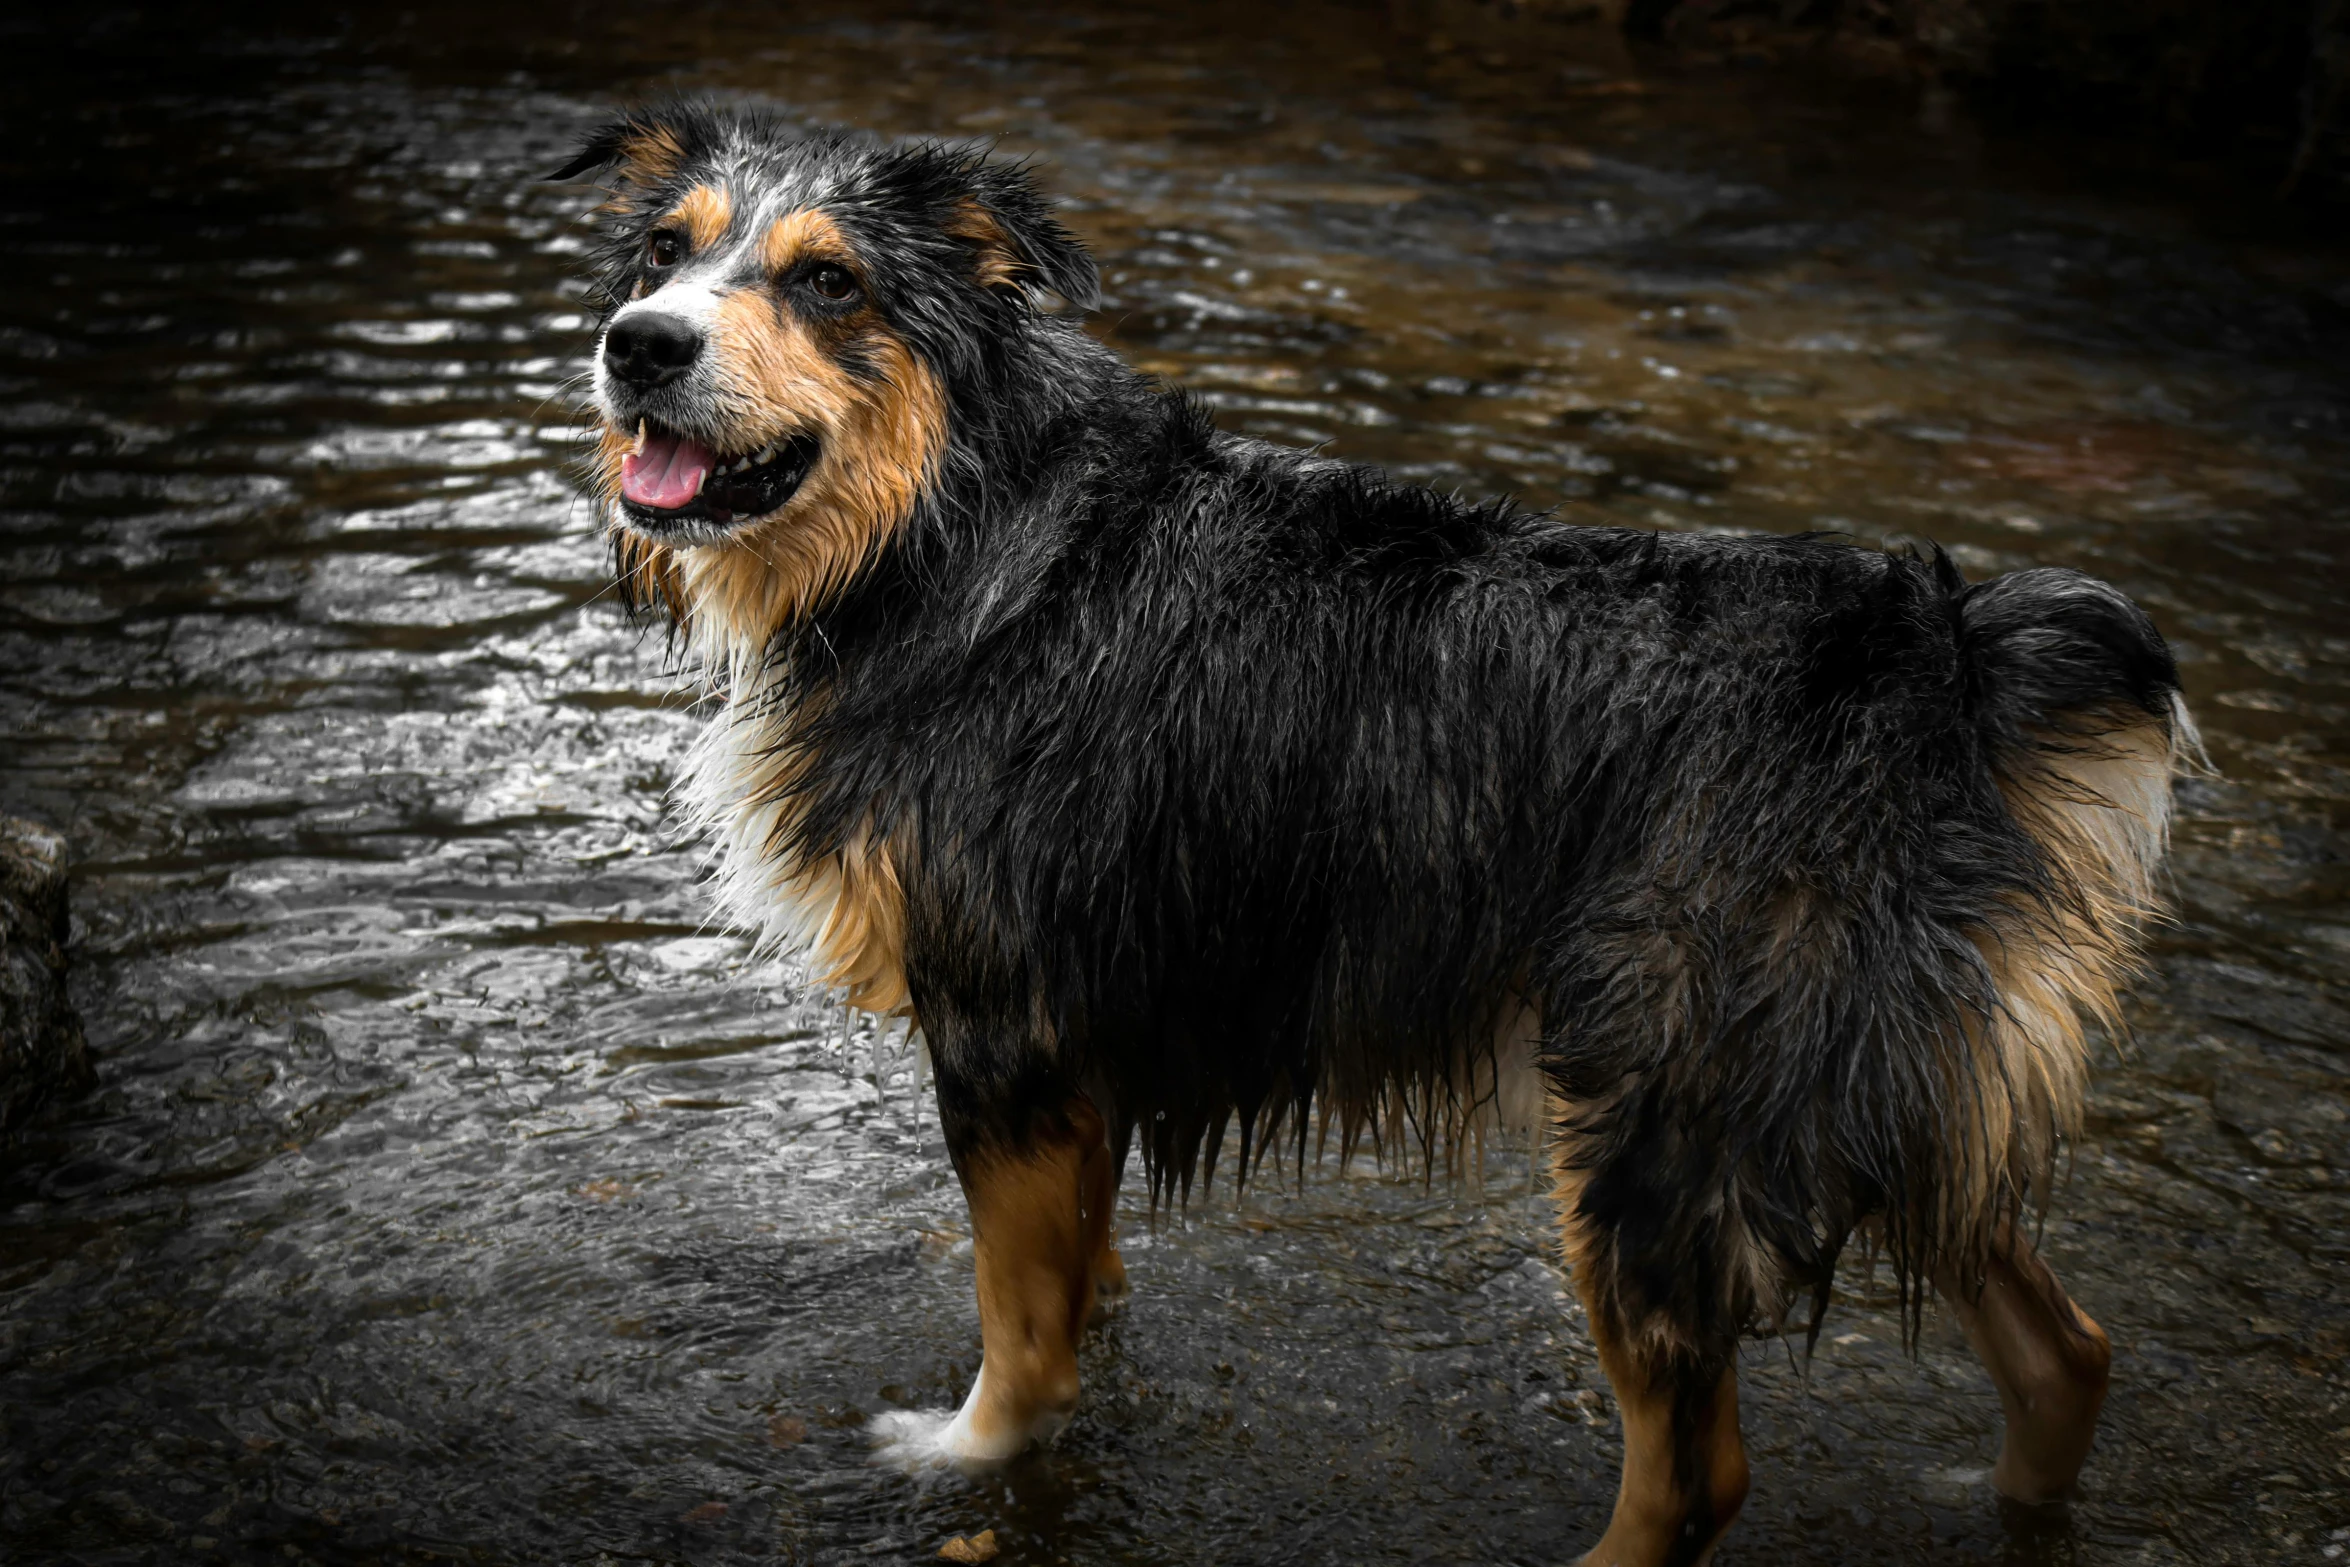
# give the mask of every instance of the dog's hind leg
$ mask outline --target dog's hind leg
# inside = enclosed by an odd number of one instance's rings
[[[1698,1326],[1705,1314],[1671,1311],[1651,1292],[1661,1287],[1688,1295],[1706,1288],[1700,1257],[1705,1227],[1666,1223],[1670,1197],[1653,1189],[1624,1192],[1624,1169],[1594,1171],[1576,1167],[1571,1133],[1551,1145],[1565,1251],[1599,1359],[1619,1406],[1624,1444],[1619,1486],[1608,1527],[1580,1567],[1701,1567],[1734,1520],[1749,1491],[1749,1470],[1739,1428],[1735,1333],[1717,1313],[1713,1327]],[[1554,1098],[1547,1117],[1554,1128],[1566,1128],[1580,1118]],[[1633,1177],[1654,1172],[1663,1160],[1642,1155],[1627,1162]]]
[[[2037,1506],[2070,1496],[2089,1451],[2107,1388],[2111,1352],[2106,1333],[2070,1300],[2047,1265],[2021,1235],[2008,1228],[1983,1263],[1979,1280],[1946,1269],[1937,1287],[1957,1311],[1966,1336],[1996,1384],[2005,1415],[2005,1437],[1991,1478],[1996,1489],[2013,1500]]]
[[[1585,1289],[1593,1336],[1620,1410],[1625,1444],[1618,1492],[1607,1531],[1582,1561],[1583,1567],[1696,1567],[1710,1559],[1715,1545],[1734,1519],[1748,1491],[1748,1465],[1739,1431],[1736,1374],[1729,1354],[1699,1358],[1660,1352],[1642,1343],[1643,1334],[1615,1323]]]
[[[1566,1253],[1599,1359],[1619,1406],[1624,1444],[1618,1491],[1608,1527],[1580,1567],[1697,1567],[1707,1561],[1748,1495],[1749,1471],[1739,1429],[1734,1337],[1701,1342],[1635,1289],[1624,1288],[1625,1236],[1590,1210],[1590,1175],[1569,1165],[1563,1145],[1554,1145],[1554,1165]],[[1553,1124],[1569,1119],[1553,1101]]]

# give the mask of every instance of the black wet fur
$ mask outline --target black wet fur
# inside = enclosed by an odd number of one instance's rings
[[[2151,621],[2116,590],[2072,572],[2041,568],[1969,586],[1945,556],[1880,553],[1822,537],[1726,537],[1595,527],[1392,482],[1380,472],[1218,432],[1200,404],[1133,371],[1039,295],[979,287],[948,216],[967,197],[997,213],[1041,286],[1080,306],[1094,299],[1094,266],[1022,174],[965,149],[809,133],[746,111],[659,110],[688,150],[678,187],[723,163],[744,178],[807,179],[868,264],[880,309],[948,389],[952,449],[912,517],[843,592],[771,645],[777,739],[808,755],[796,853],[822,855],[871,830],[893,843],[908,902],[907,974],[955,1150],[1017,1144],[1083,1087],[1121,1140],[1138,1134],[1157,1197],[1188,1191],[1235,1125],[1247,1160],[1278,1132],[1304,1145],[1311,1105],[1356,1128],[1403,1104],[1424,1147],[1506,1011],[1528,1001],[1542,1019],[1541,1066],[1571,1115],[1583,1223],[1602,1236],[1626,1321],[1662,1321],[1709,1359],[1778,1303],[1753,1298],[1737,1259],[1757,1246],[1788,1284],[1822,1288],[1854,1226],[1875,1217],[1907,1294],[1970,1239],[1938,1230],[1954,1168],[1950,1131],[2011,1086],[1984,1075],[1963,1037],[1997,1006],[1978,942],[2050,890],[2051,867],[2003,802],[1994,765],[2083,715],[2134,713],[2168,728],[2177,671]],[[650,199],[613,220],[601,272],[607,302],[627,298]],[[563,173],[609,162],[625,133],[615,129]]]

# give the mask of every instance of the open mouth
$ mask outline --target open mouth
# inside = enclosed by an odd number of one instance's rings
[[[799,434],[779,439],[752,453],[724,457],[691,438],[645,424],[637,451],[622,460],[621,501],[631,521],[654,532],[694,521],[724,525],[765,516],[785,504],[802,484],[818,456],[819,444],[812,435]]]

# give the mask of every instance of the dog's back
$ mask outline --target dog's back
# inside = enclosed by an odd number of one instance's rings
[[[1533,1018],[1568,1252],[1621,1386],[1652,1386],[1665,1429],[1718,1405],[1740,1334],[1825,1291],[1855,1228],[1873,1228],[1913,1309],[1933,1286],[1960,1297],[2019,1256],[2017,1216],[2044,1196],[2057,1141],[2079,1118],[2089,1019],[2112,1022],[2167,833],[2170,774],[2194,744],[2162,639],[2122,595],[2074,572],[2035,571],[1967,587],[1944,559],[1891,556],[1824,539],[1674,537],[1587,528],[1445,498],[1205,433],[1156,442],[1181,480],[1127,467],[1079,504],[1018,522],[1019,546],[907,562],[924,583],[955,583],[930,623],[976,629],[863,685],[856,653],[843,651],[839,743],[916,762],[890,786],[906,813],[911,985],[947,1080],[1025,1085],[973,1105],[974,1139],[1008,1141],[1073,1081],[1108,1115],[1113,1150],[1136,1130],[1157,1185],[1184,1185],[1236,1124],[1242,1157],[1306,1132],[1316,1102],[1341,1129],[1412,1141],[1473,1117],[1513,1018]],[[2104,1354],[2043,1270],[2027,1276],[2040,1317]],[[828,637],[859,635],[854,595]],[[1726,1523],[1726,1477],[1701,1511]],[[920,975],[918,949],[952,966]]]
[[[1876,1216],[1906,1278],[1966,1255],[2036,1190],[2080,1096],[2082,1014],[2109,1018],[2168,825],[2168,779],[2186,732],[2168,652],[2143,615],[2110,588],[2066,571],[2027,572],[1968,588],[1943,560],[1894,557],[1823,539],[1677,537],[1580,527],[1386,484],[1375,475],[1215,437],[1173,403],[1156,405],[1165,473],[1130,463],[1003,541],[982,536],[880,567],[822,631],[841,656],[819,740],[855,785],[886,771],[907,858],[925,867],[913,923],[959,954],[986,930],[1003,1010],[976,1030],[998,1056],[1027,1047],[1100,1086],[1162,1180],[1183,1181],[1232,1116],[1257,1144],[1319,1097],[1343,1125],[1407,1100],[1441,1118],[1474,1059],[1521,1006],[1542,1018],[1542,1060],[1572,1131],[1561,1156],[1590,1212],[1641,1211],[1656,1269],[1676,1277],[1674,1298],[1640,1302],[1709,1340],[1777,1311],[1785,1283],[1816,1284],[1857,1222]],[[893,630],[907,580],[933,585],[920,618],[942,634],[911,648]],[[824,820],[871,803],[818,798]]]

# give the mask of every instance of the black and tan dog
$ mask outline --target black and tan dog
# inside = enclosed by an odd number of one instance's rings
[[[1967,585],[1949,565],[1808,538],[1724,539],[1596,528],[1393,484],[1376,472],[1218,433],[1197,405],[1133,372],[1080,328],[1096,268],[1023,174],[961,149],[802,133],[759,113],[685,106],[606,128],[556,178],[608,171],[594,396],[604,428],[596,474],[625,595],[673,620],[726,699],[690,764],[689,797],[719,846],[726,909],[773,940],[802,943],[856,1006],[918,1018],[974,1229],[983,1368],[959,1414],[899,1435],[902,1452],[999,1461],[1059,1428],[1078,1400],[1077,1341],[1099,1291],[1124,1287],[1109,1214],[1135,1133],[1157,1198],[1210,1171],[1229,1125],[1247,1161],[1335,1123],[1343,1137],[1454,1127],[1529,1103],[1546,1128],[1566,1251],[1626,1427],[1622,1488],[1595,1561],[1693,1562],[1708,1553],[1747,1490],[1733,1370],[1740,1336],[1824,1295],[1841,1247],[1866,1226],[1891,1258],[1910,1306],[1936,1290],[1957,1310],[2007,1409],[1997,1486],[2032,1502],[2066,1494],[2089,1450],[2109,1349],[2019,1233],[2083,1096],[2085,1019],[2111,1019],[2166,838],[2172,769],[2194,744],[2167,647],[2115,589],[2053,568]]]

